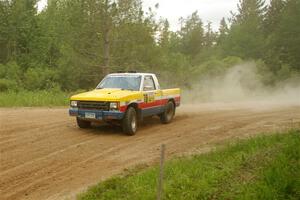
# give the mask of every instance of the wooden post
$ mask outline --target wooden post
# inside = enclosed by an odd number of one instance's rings
[[[157,200],[161,200],[162,199],[163,187],[163,181],[164,169],[163,171],[164,167],[165,151],[165,144],[162,144],[161,147],[160,163],[160,172],[159,176],[158,185]]]

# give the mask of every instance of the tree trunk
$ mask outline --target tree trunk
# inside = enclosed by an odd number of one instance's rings
[[[104,61],[104,65],[102,70],[104,75],[106,75],[109,73],[110,49],[110,44],[109,35],[110,31],[109,14],[109,0],[105,0],[104,11],[103,26],[104,34],[103,32],[104,48],[104,57],[103,55]]]
[[[107,26],[104,32],[104,59],[103,74],[105,75],[109,73],[109,69],[110,53],[110,48],[109,33],[109,29]]]

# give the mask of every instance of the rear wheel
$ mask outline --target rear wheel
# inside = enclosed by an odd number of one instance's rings
[[[86,121],[81,119],[77,117],[77,124],[79,127],[84,129],[92,127],[91,126],[91,122],[90,121]]]
[[[128,135],[135,135],[135,134],[137,130],[137,115],[136,111],[133,107],[129,107],[126,112],[124,117],[122,121],[122,126],[124,133],[126,133]]]
[[[160,119],[163,124],[167,124],[171,122],[174,117],[175,113],[175,106],[173,102],[169,101],[166,105],[165,107],[165,111],[160,115]]]

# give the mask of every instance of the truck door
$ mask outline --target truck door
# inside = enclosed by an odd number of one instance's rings
[[[144,102],[142,108],[142,115],[144,116],[148,116],[155,115],[161,113],[162,107],[161,101],[162,93],[159,87],[158,89],[157,86],[154,81],[153,77],[150,75],[146,75],[145,77],[144,75],[143,88]]]

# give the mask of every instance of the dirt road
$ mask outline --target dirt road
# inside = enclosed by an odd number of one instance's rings
[[[0,199],[65,199],[73,198],[79,192],[107,177],[121,172],[126,168],[139,164],[150,164],[157,161],[159,153],[159,147],[162,142],[167,145],[168,159],[173,155],[198,151],[205,151],[212,145],[233,138],[245,137],[263,131],[270,131],[283,129],[293,126],[300,126],[300,105],[272,104],[246,104],[210,104],[183,106],[178,110],[177,115],[173,123],[168,125],[161,125],[158,118],[147,119],[141,126],[137,135],[132,137],[123,135],[120,129],[106,125],[102,125],[86,130],[81,130],[76,127],[74,118],[70,118],[67,113],[67,108],[32,108],[0,109]]]

